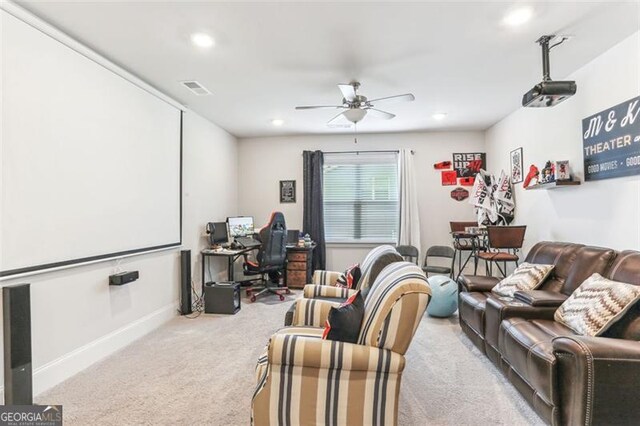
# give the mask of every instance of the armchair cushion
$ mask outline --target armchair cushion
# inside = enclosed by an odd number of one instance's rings
[[[313,336],[296,334],[296,327],[291,327],[280,330],[272,336],[268,351],[268,363],[273,365],[309,367],[325,369],[336,369],[337,354],[341,354],[340,369],[344,371],[367,371],[385,373],[399,373],[403,371],[405,364],[404,356],[385,349],[343,342],[324,340],[317,336]],[[323,329],[316,329],[321,333]]]
[[[593,336],[599,336],[625,314],[640,298],[640,286],[608,280],[596,272],[590,277],[584,281],[558,309],[554,315],[555,320],[567,326],[580,335]]]
[[[344,303],[337,307],[331,307],[326,321],[323,335],[323,339],[354,343],[356,342],[359,334],[360,328],[364,314],[364,302],[359,290]]]
[[[533,264],[525,262],[518,266],[515,271],[497,284],[492,290],[493,293],[502,296],[513,297],[515,292],[519,290],[533,290],[540,286],[553,269],[555,265]]]

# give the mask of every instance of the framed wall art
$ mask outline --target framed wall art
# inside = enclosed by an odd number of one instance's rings
[[[510,171],[511,181],[513,184],[522,182],[524,178],[523,173],[523,147],[518,148],[510,152]]]
[[[280,180],[280,203],[296,203],[296,180]]]

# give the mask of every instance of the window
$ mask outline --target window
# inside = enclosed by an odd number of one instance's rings
[[[399,224],[398,154],[393,152],[373,152],[369,153],[345,153],[325,154],[323,176],[325,237],[327,242],[351,242],[396,243],[398,238]]]

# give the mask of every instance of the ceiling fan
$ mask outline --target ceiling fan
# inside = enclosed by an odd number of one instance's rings
[[[369,100],[366,96],[361,95],[357,93],[361,83],[355,81],[348,84],[338,84],[338,87],[343,94],[342,105],[297,106],[295,110],[320,109],[340,109],[344,110],[327,122],[328,126],[335,125],[343,116],[352,123],[356,124],[362,120],[367,114],[384,119],[391,119],[395,117],[395,114],[380,110],[373,106],[377,104],[392,101],[412,101],[416,99],[412,93],[391,96]]]

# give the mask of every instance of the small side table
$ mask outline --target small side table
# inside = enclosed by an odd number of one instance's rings
[[[287,266],[285,272],[285,285],[290,288],[303,288],[306,284],[311,283],[313,259],[312,256],[316,245],[314,244],[308,247],[300,247],[296,246],[292,247],[287,247]]]

